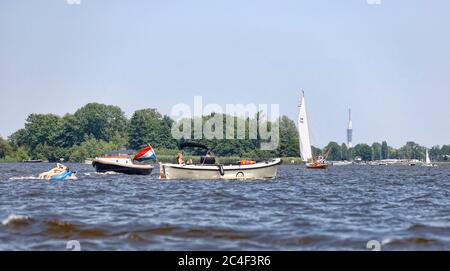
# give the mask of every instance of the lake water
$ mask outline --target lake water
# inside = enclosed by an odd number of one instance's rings
[[[72,168],[78,171],[78,181],[55,182],[36,180],[31,177],[53,167],[53,164],[37,164],[0,164],[0,250],[66,250],[67,240],[79,240],[82,250],[366,250],[367,241],[374,240],[381,244],[383,250],[450,250],[450,167],[444,166],[434,168],[398,166],[352,166],[332,167],[326,171],[307,170],[302,166],[280,166],[278,179],[271,181],[160,181],[158,169],[150,176],[133,176],[96,174],[90,165],[72,164]]]

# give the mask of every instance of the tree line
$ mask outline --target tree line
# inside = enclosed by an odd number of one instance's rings
[[[178,148],[180,142],[174,139],[171,132],[174,121],[169,116],[160,114],[156,109],[144,109],[135,111],[129,120],[122,109],[116,106],[93,103],[89,103],[72,114],[61,116],[50,114],[31,114],[27,117],[24,127],[14,133],[6,139],[0,138],[0,160],[5,161],[19,161],[33,159],[56,161],[62,159],[66,161],[81,162],[88,158],[110,151],[120,149],[139,149],[150,143],[154,146],[159,154],[173,154]],[[284,115],[275,123],[268,123],[269,130],[272,125],[278,125],[280,133],[280,141],[277,149],[270,151],[264,151],[259,148],[263,141],[260,137],[240,139],[229,140],[223,139],[210,139],[188,140],[208,145],[217,156],[236,156],[248,158],[285,157],[299,157],[299,144],[297,128],[295,122]],[[424,159],[425,148],[413,142],[407,142],[405,146],[398,149],[391,147],[385,142],[369,144],[359,144],[349,149],[346,144],[331,142],[323,148],[312,147],[314,155],[329,154],[328,159],[333,161],[350,160],[359,157],[366,161],[394,158],[403,159]],[[429,152],[433,160],[440,161],[447,159],[450,152],[450,145],[434,146]],[[242,119],[245,124],[246,133],[248,136],[251,118]],[[214,114],[202,118],[203,123],[209,120]],[[238,117],[232,117],[235,121],[236,131]]]

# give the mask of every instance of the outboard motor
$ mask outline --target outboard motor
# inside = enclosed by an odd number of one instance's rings
[[[218,168],[219,166],[219,173],[222,175],[220,176],[224,176],[225,172],[224,171],[223,165],[219,165]]]

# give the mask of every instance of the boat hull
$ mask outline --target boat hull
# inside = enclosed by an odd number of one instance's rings
[[[26,163],[42,163],[45,161],[41,160],[24,160],[21,162]]]
[[[308,169],[327,169],[328,167],[328,165],[320,165],[316,166],[307,166]]]
[[[125,174],[130,175],[150,175],[152,172],[154,167],[149,165],[136,165],[132,164],[126,165],[123,164],[106,161],[99,159],[95,159],[92,164],[96,171],[100,173],[113,172]]]
[[[280,159],[274,159],[274,160],[262,162],[251,165],[189,165],[167,164],[161,164],[161,179],[187,179],[210,180],[216,180],[225,179],[229,180],[246,179],[274,179],[277,174],[277,168],[281,161]]]
[[[327,169],[329,166],[329,164],[325,163],[320,163],[316,162],[314,163],[310,163],[306,165],[306,168],[311,169]]]

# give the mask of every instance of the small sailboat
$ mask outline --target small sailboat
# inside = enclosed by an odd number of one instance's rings
[[[312,169],[326,169],[329,167],[329,163],[326,160],[329,154],[330,149],[325,156],[318,156],[317,158],[313,158],[313,160],[311,163],[307,163],[306,166],[307,168]]]
[[[426,149],[426,153],[425,164],[422,165],[429,167],[433,167],[433,163],[432,165],[431,160],[429,154],[428,149]]]
[[[314,158],[312,154],[312,150],[310,138],[309,126],[309,122],[307,114],[305,98],[304,92],[302,89],[302,98],[300,104],[300,109],[298,121],[299,139],[300,153],[303,160],[307,163],[306,167],[310,169],[325,169],[330,165],[326,162],[326,158],[321,156]]]
[[[325,157],[320,156],[316,158],[318,159],[314,159],[314,161],[310,163],[306,164],[306,167],[310,169],[327,169],[329,165],[324,158]]]

